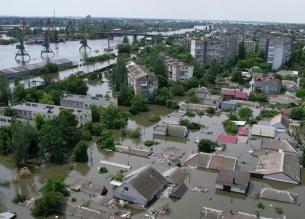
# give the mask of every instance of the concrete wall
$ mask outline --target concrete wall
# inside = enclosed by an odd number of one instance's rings
[[[228,104],[222,103],[221,104],[221,109],[229,109],[236,110],[237,109],[237,105]]]
[[[196,91],[196,95],[198,99],[204,99],[207,94],[205,93],[197,93]]]
[[[162,131],[153,130],[153,134],[156,135],[166,136],[166,132]]]

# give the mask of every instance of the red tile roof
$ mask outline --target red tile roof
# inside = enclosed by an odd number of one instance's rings
[[[223,135],[219,135],[217,139],[218,143],[219,142],[231,143],[236,144],[238,139],[236,136]]]
[[[229,95],[234,96],[238,98],[247,98],[247,93],[243,92],[240,92],[228,90],[222,90],[222,94],[225,95]]]
[[[243,136],[248,136],[249,130],[247,129],[239,129],[238,131],[238,135]]]
[[[289,108],[287,109],[282,109],[281,112],[285,115],[286,115],[290,114],[293,108]]]

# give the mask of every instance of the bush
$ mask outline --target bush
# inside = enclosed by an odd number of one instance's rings
[[[204,115],[204,112],[200,111],[196,113],[198,114],[197,115],[201,117],[202,116]]]
[[[194,112],[187,110],[186,113],[187,116],[190,117],[195,117],[196,114]]]
[[[144,142],[144,145],[148,147],[155,145],[158,145],[159,143],[160,142],[149,140],[148,140]]]
[[[99,174],[103,174],[108,172],[108,169],[105,167],[100,167],[99,172]]]
[[[214,114],[216,111],[216,109],[212,107],[208,107],[206,111],[208,114]]]
[[[278,207],[276,207],[275,210],[275,212],[279,214],[283,214],[284,212],[282,208]]]
[[[161,118],[160,116],[156,116],[149,118],[149,121],[152,122],[158,122],[162,119]]]
[[[249,120],[249,118],[253,117],[253,110],[251,108],[247,107],[243,107],[238,110],[238,114],[241,119]]]
[[[20,195],[18,192],[14,197],[12,201],[13,203],[17,204],[18,203],[22,203],[27,199],[25,195]]]
[[[199,103],[200,102],[199,98],[195,95],[191,95],[189,99],[189,102],[194,103]]]
[[[182,165],[180,161],[179,160],[176,164],[177,167],[181,167]]]
[[[111,177],[111,180],[123,181],[124,175],[122,170],[116,175]]]
[[[265,207],[263,203],[261,202],[260,201],[257,205],[257,207],[261,209],[265,209]]]
[[[69,196],[70,194],[68,190],[66,189],[70,186],[64,182],[64,177],[62,176],[55,176],[50,178],[49,178],[46,183],[41,189],[42,194],[44,195],[48,193],[54,192],[56,193],[60,193],[64,196]]]
[[[74,197],[71,197],[71,202],[76,202],[78,200]]]
[[[115,150],[115,146],[113,136],[113,131],[111,130],[107,130],[102,132],[100,137],[97,142],[97,143],[101,149],[102,149],[106,148],[114,151]]]
[[[302,120],[305,116],[305,112],[303,108],[301,107],[295,107],[295,109],[294,107],[289,115],[290,120],[291,119],[298,120]]]
[[[253,119],[250,119],[249,122],[250,125],[257,124],[257,120]]]
[[[238,129],[239,129],[236,125],[229,120],[227,120],[223,122],[224,130],[225,128],[226,133],[231,134],[236,134],[238,133]]]
[[[177,84],[173,84],[172,88],[171,90],[173,95],[176,96],[184,96],[184,87],[181,85]]]
[[[82,134],[82,140],[87,141],[91,141],[93,138],[90,132],[88,131],[83,131]]]
[[[238,116],[235,114],[230,114],[228,115],[229,119],[229,120],[234,121],[238,121]]]
[[[205,127],[205,126],[199,123],[191,122],[190,121],[186,119],[182,119],[181,121],[180,119],[179,125],[182,126],[186,126],[188,129],[193,130],[198,130]]]
[[[175,109],[179,109],[180,107],[177,101],[171,100],[167,100],[166,103],[166,107],[168,108]]]
[[[64,203],[64,197],[60,192],[56,192],[52,191],[43,195],[42,197],[35,200],[35,204],[33,209],[32,211],[32,215],[37,218],[43,218],[47,217],[52,214],[54,209],[59,209]]]
[[[217,142],[206,139],[201,139],[198,144],[198,150],[202,152],[209,153],[215,152],[217,150],[214,148],[218,147],[218,143]]]
[[[87,162],[88,160],[88,152],[87,154],[88,144],[86,142],[82,141],[78,143],[76,147],[75,147],[73,151],[74,161],[79,162]]]
[[[170,214],[171,213],[171,209],[169,204],[167,203],[163,205],[161,209],[166,213],[164,214]]]
[[[138,127],[134,129],[125,128],[121,129],[121,137],[139,138],[141,137],[141,127]]]
[[[84,207],[88,207],[90,205],[91,201],[89,200],[86,201],[86,202],[81,205]]]
[[[262,118],[271,118],[278,114],[279,114],[279,112],[275,110],[270,110],[272,111],[268,110],[262,110],[259,116]]]

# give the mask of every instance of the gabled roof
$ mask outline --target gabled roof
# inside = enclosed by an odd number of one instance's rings
[[[217,139],[218,142],[222,142],[236,144],[238,139],[236,136],[223,135],[219,135]]]
[[[218,95],[211,95],[209,94],[205,96],[204,99],[205,100],[215,100],[216,101],[221,100],[222,96]]]
[[[124,178],[124,182],[127,183],[135,189],[141,196],[147,200],[153,195],[160,190],[163,189],[167,182],[167,180],[153,165],[149,164],[141,168],[136,171],[133,171],[133,174],[128,179]]]
[[[227,95],[234,96],[237,98],[247,98],[247,93],[243,92],[234,91],[230,90],[223,90],[221,91],[223,95]]]
[[[293,108],[292,107],[287,109],[282,109],[281,112],[285,115],[286,115],[290,114]]]
[[[197,88],[196,93],[209,93],[208,89],[206,87],[202,87],[198,89]]]
[[[263,188],[260,192],[260,198],[262,198],[279,201],[284,202],[291,203],[295,204],[297,202],[297,198],[298,194],[291,193],[287,191],[279,190],[268,188]]]
[[[274,127],[259,125],[253,125],[252,131],[252,135],[267,137],[271,137],[274,138],[275,134],[275,129]]]
[[[280,149],[284,151],[285,152],[293,153],[297,153],[297,149],[293,147],[290,143],[285,140],[266,139],[265,139],[262,141],[262,145],[261,147],[262,149],[271,150],[279,151]]]
[[[272,118],[270,122],[270,126],[272,126],[272,127],[278,124],[281,124],[288,129],[289,127],[289,118],[287,116],[280,113],[281,114],[276,115]]]
[[[298,84],[293,81],[287,80],[282,80],[282,82],[283,86],[284,86],[288,89],[292,89],[297,90],[299,88]]]
[[[178,167],[174,167],[174,168],[169,169],[165,171],[164,172],[162,175],[167,178],[169,178],[176,184],[181,184],[189,174],[189,173],[183,170]]]
[[[237,171],[221,169],[218,175],[216,180],[216,184],[218,184],[235,187],[240,188],[246,190],[248,187],[250,179],[250,173],[248,172]]]
[[[191,166],[204,168],[217,170],[224,169],[235,170],[235,167],[237,162],[237,158],[233,157],[226,156],[213,154],[204,153],[200,152],[200,153],[193,154],[191,155],[185,160],[184,165],[188,166],[189,165]]]
[[[176,187],[175,187],[170,196],[172,197],[174,195],[178,197],[178,198],[182,198],[182,197],[188,189],[188,187],[183,183],[181,183],[181,184]]]

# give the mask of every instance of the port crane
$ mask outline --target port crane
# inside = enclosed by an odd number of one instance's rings
[[[44,54],[48,55],[49,54],[53,54],[54,57],[55,55],[55,54],[51,48],[50,47],[49,35],[50,33],[53,29],[50,17],[47,22],[47,26],[44,36],[44,42],[42,44],[43,48],[44,47],[42,51],[41,50],[41,54],[42,58]]]
[[[86,18],[85,27],[85,32],[83,36],[83,38],[80,42],[81,45],[82,43],[82,45],[79,49],[80,51],[83,47],[85,51],[87,47],[91,50],[92,49],[88,46],[87,41],[87,37],[88,33],[87,35],[88,29],[88,18]]]
[[[26,28],[27,27],[26,25],[26,21],[24,17],[22,20],[21,26],[22,28],[22,33],[20,37],[19,45],[16,46],[16,49],[18,49],[18,51],[15,56],[15,60],[18,61],[17,58],[17,57],[21,56],[22,63],[23,62],[25,61],[25,57],[26,55],[29,59],[28,61],[32,60],[31,59],[30,55],[26,52],[24,45],[24,40]]]

